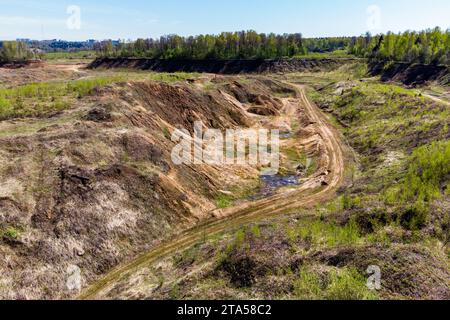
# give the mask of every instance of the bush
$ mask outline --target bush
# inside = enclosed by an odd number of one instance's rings
[[[357,208],[361,206],[361,198],[357,197],[351,197],[350,195],[346,194],[342,196],[341,200],[342,204],[342,208],[345,210],[349,210]]]
[[[251,287],[255,282],[258,275],[258,267],[256,261],[249,256],[239,254],[230,255],[227,259],[222,262],[221,268],[230,278],[231,283],[238,288],[244,288]]]
[[[429,202],[441,197],[445,187],[450,182],[450,141],[442,141],[418,148],[414,151],[409,161],[409,169],[403,187],[403,201]]]
[[[428,208],[422,203],[417,203],[419,204],[412,205],[406,208],[400,217],[400,224],[406,229],[413,231],[419,230],[423,228],[426,224],[428,220]]]
[[[368,212],[365,210],[361,212],[356,216],[355,220],[359,228],[363,234],[370,234],[375,232],[379,229],[384,227],[392,222],[392,218],[390,214],[386,210],[382,208],[376,208]]]
[[[17,41],[3,41],[0,50],[0,61],[4,61],[8,62],[18,60],[25,60],[33,58],[34,54],[29,49],[25,42]]]

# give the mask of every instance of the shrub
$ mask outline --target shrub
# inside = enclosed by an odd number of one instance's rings
[[[342,208],[345,210],[349,210],[357,208],[361,206],[361,198],[357,197],[351,197],[350,195],[346,194],[342,196],[341,200],[342,204]]]
[[[387,225],[392,222],[392,218],[390,214],[386,210],[382,208],[376,208],[368,212],[365,210],[356,215],[355,220],[359,228],[363,234],[370,234]]]
[[[422,203],[417,203],[417,204],[409,206],[403,212],[400,217],[400,224],[406,229],[413,231],[422,229],[426,224],[428,220],[428,208]]]
[[[450,176],[450,141],[443,141],[439,142],[435,142],[430,145],[424,146],[419,148],[414,151],[409,161],[409,169],[403,187],[403,200],[408,201],[429,202],[434,200],[440,198],[445,185],[449,184]]]

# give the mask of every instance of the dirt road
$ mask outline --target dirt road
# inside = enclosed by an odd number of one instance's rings
[[[336,190],[344,180],[344,143],[339,132],[329,122],[326,116],[314,105],[307,98],[302,86],[293,85],[298,93],[296,99],[298,104],[303,106],[305,111],[311,120],[311,124],[316,132],[325,151],[325,164],[299,188],[292,192],[277,195],[258,201],[245,204],[225,210],[214,212],[216,218],[206,221],[194,228],[186,231],[175,238],[156,247],[132,261],[117,268],[85,290],[78,298],[83,299],[101,299],[102,293],[106,292],[113,284],[139,269],[139,267],[148,265],[164,257],[191,246],[211,236],[251,223],[260,221],[264,219],[291,212],[297,209],[309,207],[333,198]]]

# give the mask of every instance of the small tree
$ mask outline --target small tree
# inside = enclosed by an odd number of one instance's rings
[[[8,61],[23,60],[30,59],[33,57],[33,53],[29,49],[25,42],[9,41],[4,41],[0,49],[0,60],[10,62]]]

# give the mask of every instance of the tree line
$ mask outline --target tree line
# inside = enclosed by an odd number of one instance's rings
[[[412,31],[408,31],[396,34],[391,32],[381,35],[373,36],[368,33],[364,37],[353,38],[348,49],[348,53],[361,57],[366,57],[373,61],[397,61],[411,63],[438,64],[450,64],[450,29],[444,32],[439,27],[418,32]]]
[[[283,35],[258,33],[254,31],[226,32],[216,35],[201,35],[193,37],[183,37],[176,35],[163,36],[157,39],[141,39],[131,42],[119,42],[105,41],[94,44],[94,48],[99,56],[116,57],[138,57],[168,59],[262,59],[289,58],[303,56],[313,53],[324,53],[342,50],[354,56],[367,58],[372,61],[400,61],[412,63],[439,64],[450,64],[450,30],[444,31],[438,28],[418,32],[414,31],[408,31],[396,34],[391,32],[374,36],[369,33],[363,36],[355,37],[341,37],[303,38],[301,33],[287,34]]]
[[[301,56],[311,52],[329,52],[348,47],[351,38],[334,38],[304,39],[300,33],[278,35],[273,33],[268,34],[251,31],[242,31],[240,32],[224,32],[218,35],[204,35],[185,37],[174,35],[163,36],[157,39],[139,39],[133,42],[121,42],[115,46],[111,41],[104,41],[96,44],[95,49],[99,56],[118,57],[137,57],[169,59],[265,59]]]
[[[138,39],[134,41],[111,41],[91,42],[98,56],[107,57],[137,57],[167,59],[265,59],[300,57],[313,53],[326,53],[342,50],[354,56],[367,58],[371,61],[401,61],[410,63],[443,64],[450,65],[450,30],[442,31],[439,27],[418,32],[414,31],[408,31],[396,34],[391,32],[384,34],[373,36],[369,33],[359,37],[341,37],[303,38],[302,33],[285,34],[279,35],[272,33],[266,34],[253,31],[229,32],[224,32],[218,35],[204,35],[185,37],[174,35],[163,36],[157,39]],[[40,55],[36,53],[37,48],[30,49],[24,41],[5,41],[0,43],[0,61],[27,60]]]

